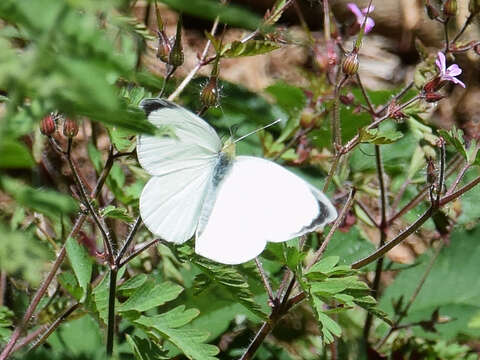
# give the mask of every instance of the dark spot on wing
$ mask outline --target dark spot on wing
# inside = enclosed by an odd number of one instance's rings
[[[325,204],[320,201],[317,200],[317,204],[319,208],[319,213],[317,217],[308,225],[303,228],[302,230],[306,230],[311,231],[322,225],[324,225],[326,220],[330,215],[330,213],[329,209]]]
[[[140,104],[140,106],[146,114],[148,116],[154,111],[164,108],[176,108],[177,106],[176,104],[170,101],[165,99],[155,98],[152,98],[148,99],[143,99]]]

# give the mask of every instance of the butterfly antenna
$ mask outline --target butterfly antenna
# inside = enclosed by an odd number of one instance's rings
[[[274,125],[280,122],[281,120],[282,119],[278,119],[273,122],[262,127],[244,135],[241,137],[235,140],[234,143],[236,143],[253,134],[265,129]]]

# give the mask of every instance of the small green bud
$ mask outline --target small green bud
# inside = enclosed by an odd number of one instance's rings
[[[446,0],[446,1],[443,6],[443,10],[444,16],[448,17],[452,17],[456,16],[457,12],[457,1],[455,0]]]
[[[471,14],[476,14],[480,12],[480,0],[470,0],[469,3],[469,10]]]
[[[183,50],[181,42],[181,34],[182,18],[180,17],[177,23],[177,28],[174,43],[172,47],[169,55],[168,64],[173,65],[171,66],[177,67],[182,65],[184,61],[184,57]]]
[[[218,105],[219,92],[218,85],[218,81],[216,76],[211,76],[209,80],[202,90],[200,96],[202,104],[206,107],[214,107]]]
[[[359,66],[359,62],[357,53],[356,52],[352,52],[345,57],[342,63],[342,70],[344,74],[351,76],[356,74],[358,70]]]

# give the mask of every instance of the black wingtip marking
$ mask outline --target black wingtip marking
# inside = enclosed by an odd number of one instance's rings
[[[148,116],[154,111],[164,108],[172,108],[177,107],[177,105],[170,101],[165,99],[157,98],[149,98],[147,99],[143,99],[140,104],[140,106],[143,110],[147,116]]]

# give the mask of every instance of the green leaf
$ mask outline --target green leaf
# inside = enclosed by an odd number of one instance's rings
[[[83,290],[83,296],[81,300],[82,302],[84,300],[86,295],[91,278],[92,272],[92,262],[90,257],[87,251],[84,246],[80,245],[76,239],[69,237],[65,244],[66,251],[79,285]]]
[[[464,135],[462,129],[457,129],[454,125],[451,130],[447,131],[443,129],[438,130],[438,132],[449,144],[453,145],[457,152],[461,154],[464,158],[464,159],[468,161],[469,160],[464,139],[463,136]]]
[[[119,286],[118,285],[117,290],[122,292],[125,296],[130,297],[133,292],[145,283],[148,279],[148,275],[146,274],[141,273],[129,279]]]
[[[252,30],[258,28],[261,24],[262,20],[259,16],[240,7],[231,4],[225,5],[213,0],[191,0],[187,2],[182,0],[161,0],[161,1],[177,11],[198,17],[208,19],[213,21],[218,15],[221,22],[237,27],[241,27]]]
[[[212,284],[217,284],[230,293],[231,298],[245,306],[245,307],[256,315],[263,319],[267,316],[256,302],[252,293],[246,280],[236,267],[219,264],[200,257],[194,257],[193,262],[202,270],[203,275],[197,275],[194,281],[194,286],[197,293],[204,290]]]
[[[135,142],[130,139],[135,135],[130,131],[126,130],[122,128],[115,127],[111,127],[107,129],[109,134],[112,142],[115,147],[119,152],[123,152],[128,150],[132,147]]]
[[[109,288],[109,273],[106,273],[103,278],[101,282],[93,289],[93,296],[97,312],[100,318],[105,324],[107,323],[108,315]],[[116,299],[116,305],[118,302]]]
[[[0,157],[0,168],[8,168],[12,169],[21,168],[27,168],[31,167],[35,165],[33,158],[28,149],[22,144],[14,140],[6,139],[5,138],[0,141],[0,154],[2,154]]]
[[[189,323],[199,314],[198,310],[192,309],[185,310],[185,306],[181,305],[166,313],[150,317],[142,316],[133,322],[145,328],[149,335],[159,340],[164,339],[168,340],[181,350],[189,359],[196,360],[218,360],[215,356],[219,351],[217,347],[213,345],[203,343],[208,337],[208,333],[203,331],[186,326]]]
[[[247,56],[252,56],[264,54],[275,50],[281,47],[274,42],[262,40],[249,40],[245,42],[236,41],[224,45],[219,54],[224,57],[231,58]]]
[[[58,216],[61,214],[70,214],[78,210],[77,203],[71,197],[52,190],[42,189],[36,189],[31,187],[11,178],[3,176],[4,177],[0,177],[0,187],[14,198],[19,204],[50,216]]]
[[[266,92],[274,97],[278,106],[284,111],[291,116],[298,115],[301,110],[305,107],[307,99],[303,91],[299,88],[282,82],[279,82],[272,85],[265,89]]]
[[[127,222],[133,222],[134,220],[128,213],[127,209],[122,208],[118,208],[112,205],[110,205],[100,210],[100,215],[103,217],[112,218],[120,220]]]
[[[148,281],[140,287],[123,303],[118,306],[117,310],[120,312],[134,311],[141,312],[160,306],[172,300],[176,299],[183,290],[184,289],[180,286],[169,281],[158,284],[152,281]]]
[[[326,344],[331,344],[334,340],[334,336],[340,337],[342,330],[340,326],[332,319],[327,315],[322,312],[318,312],[318,319],[320,323],[322,332],[323,338]]]
[[[57,279],[61,286],[71,295],[78,301],[81,301],[85,294],[85,291],[79,285],[75,275],[71,272],[69,270],[58,275]]]
[[[468,327],[468,324],[480,310],[480,305],[478,301],[480,297],[480,277],[478,277],[478,259],[480,255],[480,244],[478,240],[480,236],[480,227],[478,226],[470,232],[459,228],[451,234],[449,245],[443,247],[418,295],[409,310],[408,314],[402,323],[410,323],[429,319],[430,315],[438,308],[441,316],[448,316],[452,320],[436,326],[437,333],[426,333],[418,327],[412,328],[415,334],[427,338],[450,340],[460,335],[477,338],[480,334],[480,329]],[[406,299],[410,298],[416,289],[420,280],[423,276],[433,254],[430,252],[423,255],[418,259],[419,265],[404,270],[396,277],[394,282],[385,291],[380,301],[380,308],[392,316],[394,311],[392,303],[402,296]]]
[[[322,259],[313,265],[305,274],[306,275],[310,273],[314,273],[316,272],[320,273],[325,274],[329,273],[338,263],[340,258],[337,256],[330,256]]]
[[[20,232],[15,232],[7,230],[4,226],[0,224],[0,231],[2,235],[0,238],[0,268],[13,276],[20,275],[29,282],[34,285],[38,284],[42,277],[41,269],[44,269],[45,264],[48,259],[47,253],[38,240],[33,237],[31,233],[26,231]]]
[[[167,355],[165,350],[164,350],[156,344],[146,339],[141,338],[137,336],[131,336],[126,333],[126,339],[131,348],[136,360],[151,360],[168,359]]]
[[[391,130],[387,131],[381,131],[378,129],[373,129],[361,128],[359,132],[360,142],[366,143],[370,143],[378,145],[385,144],[389,144],[395,142],[404,136],[401,132]]]
[[[8,340],[10,336],[12,331],[11,332],[10,328],[13,324],[12,320],[14,315],[14,314],[10,309],[5,306],[0,306],[0,343],[2,343]]]

